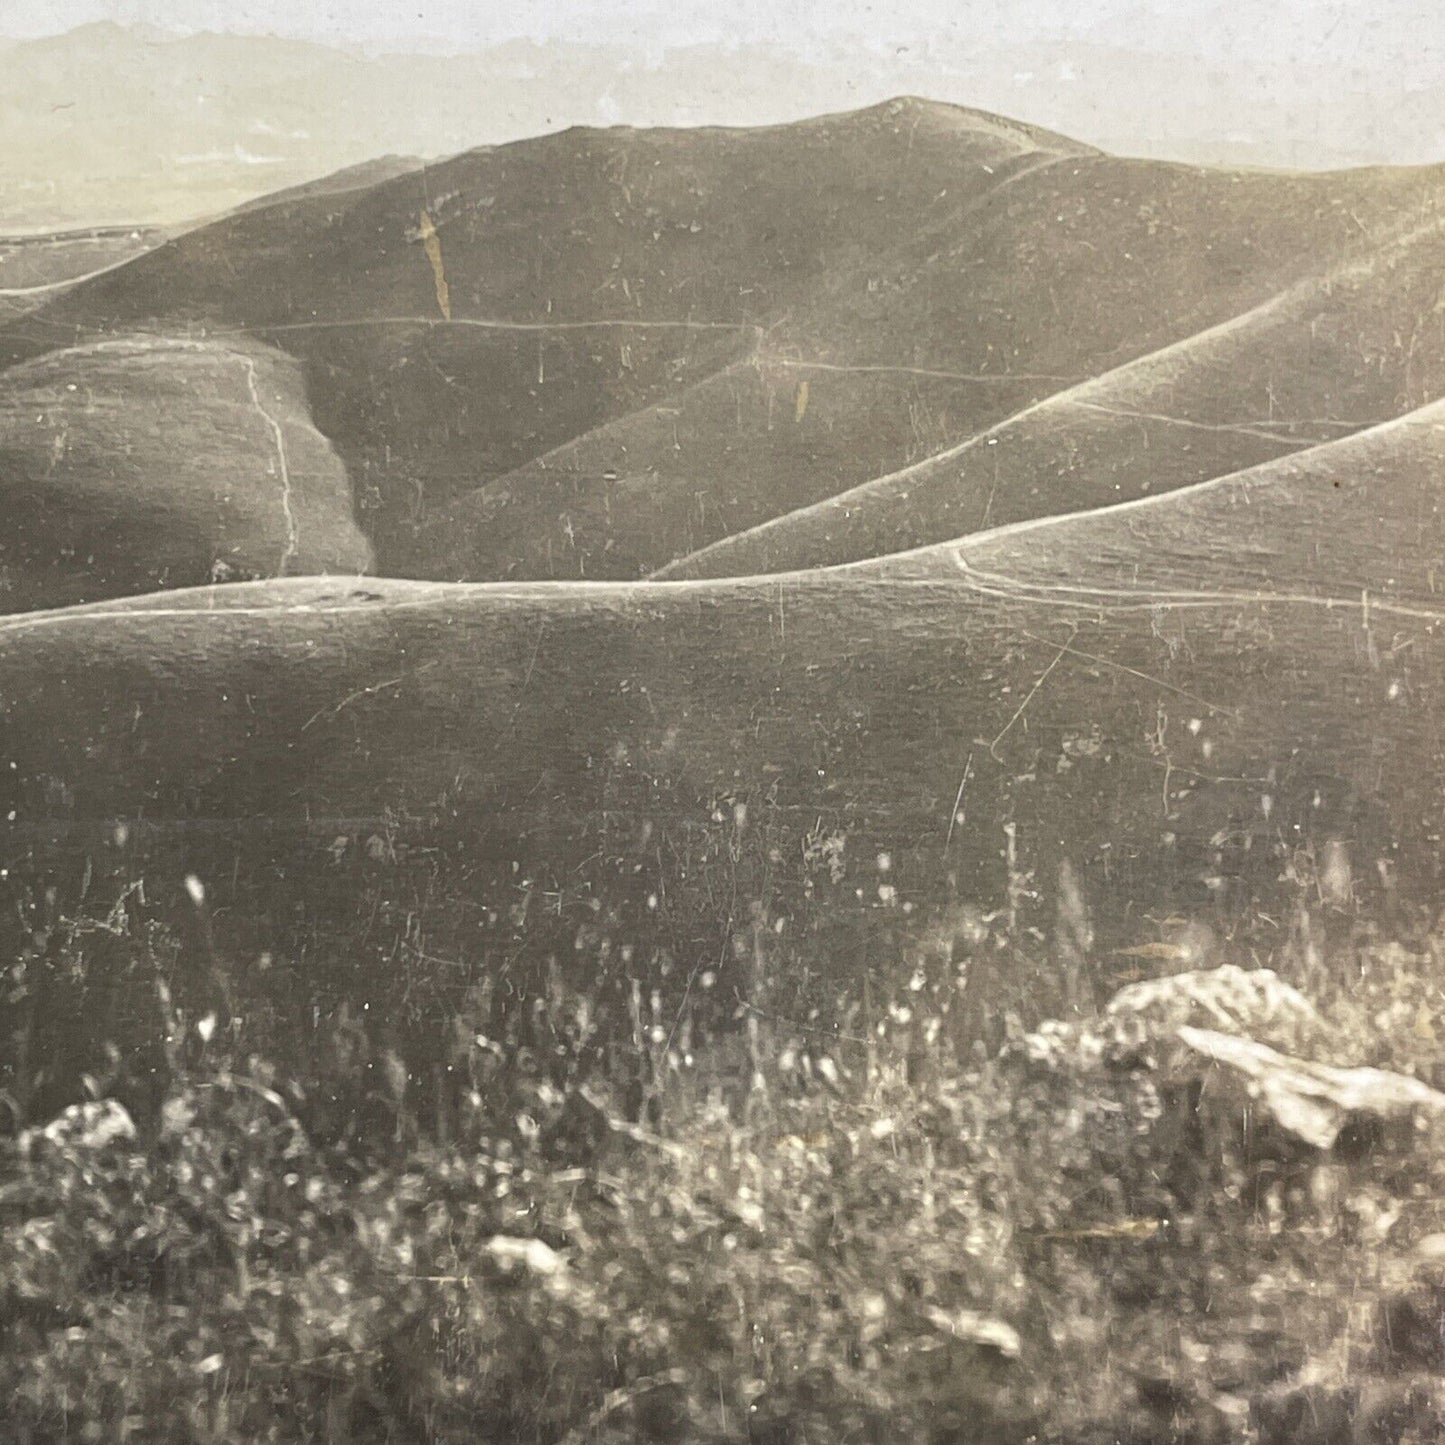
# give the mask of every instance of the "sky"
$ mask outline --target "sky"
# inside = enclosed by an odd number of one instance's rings
[[[377,47],[470,49],[512,37],[618,43],[644,50],[693,43],[766,42],[802,53],[861,44],[873,50],[959,48],[1006,38],[1015,43],[1076,39],[1199,56],[1213,63],[1264,63],[1311,69],[1345,66],[1395,75],[1405,84],[1427,84],[1442,74],[1445,37],[1435,0],[0,0],[0,33],[16,37],[52,34],[99,19],[164,27],[269,33]]]
[[[1294,168],[1445,163],[1445,28],[1437,0],[0,0],[0,43],[42,39],[103,21],[139,27],[125,39],[95,32],[37,45],[0,87],[0,205],[39,225],[108,217],[174,220],[387,153],[434,155],[574,125],[758,124],[852,109],[905,93],[979,108],[1061,132],[1112,152],[1193,163]],[[333,48],[326,56],[283,46],[175,39],[201,30],[315,41]],[[196,157],[215,161],[214,192],[203,195]],[[142,207],[142,190],[151,184],[172,188]],[[547,47],[527,54],[502,44],[520,39]]]

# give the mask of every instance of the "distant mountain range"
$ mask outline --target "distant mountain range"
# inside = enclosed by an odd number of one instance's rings
[[[916,55],[818,52],[805,60],[760,46],[680,48],[645,57],[618,47],[512,42],[475,54],[382,56],[294,41],[205,34],[185,36],[101,23],[52,38],[4,46],[5,84],[0,97],[0,232],[98,224],[169,224],[217,213],[249,199],[385,154],[441,155],[577,124],[642,123],[682,125],[779,121],[866,103],[905,88],[1030,119],[1118,152],[1189,161],[1312,168],[1387,162],[1422,162],[1445,157],[1445,97],[1436,89],[1399,90],[1381,104],[1378,77],[1342,75],[1328,87],[1328,102],[1297,73],[1242,61],[1228,76],[1188,56],[1121,51],[1086,45],[1017,47],[990,36]]]

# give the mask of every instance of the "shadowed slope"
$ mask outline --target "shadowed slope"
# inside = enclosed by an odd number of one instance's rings
[[[1038,374],[1066,384],[1103,372],[1249,309],[1291,283],[1391,241],[1418,210],[1435,208],[1445,185],[1445,167],[1302,174],[1230,171],[1097,155],[1034,159],[1005,174],[957,215],[936,211],[913,227],[900,226],[888,250],[871,257],[860,273],[826,275],[788,332],[806,355],[822,357],[822,347],[847,348],[838,362],[911,364],[994,374]]]
[[[1067,859],[1099,915],[1103,946],[1136,915],[1215,907],[1276,912],[1291,853],[1343,837],[1371,877],[1378,858],[1412,888],[1433,886],[1439,869],[1445,667],[1439,611],[1242,595],[1077,613],[1048,598],[996,595],[965,579],[921,583],[808,576],[671,588],[597,585],[463,588],[382,580],[362,591],[297,580],[6,619],[0,626],[7,825],[0,823],[0,864],[18,881],[83,855],[126,876],[214,879],[244,948],[290,959],[310,996],[390,997],[393,918],[357,918],[354,873],[331,860],[379,855],[375,886],[425,912],[425,958],[484,957],[474,914],[554,892],[559,947],[599,896],[623,916],[645,918],[660,898],[691,924],[688,947],[705,952],[733,929],[726,879],[700,874],[691,859],[729,856],[738,803],[757,833],[771,897],[799,898],[812,837],[846,836],[848,866],[832,918],[843,937],[881,902],[873,859],[882,852],[923,922],[954,899],[1003,897],[1005,821],[1014,838],[1016,872],[1048,883]],[[421,960],[409,967],[414,1008],[447,1007],[449,973]],[[142,819],[117,852],[110,819]],[[318,946],[329,973],[303,972]]]
[[[953,538],[993,525],[1091,508],[1131,497],[1185,487],[1396,416],[1445,391],[1445,320],[1438,305],[1445,236],[1433,216],[1388,245],[1299,283],[1249,312],[1101,377],[1058,393],[952,450],[716,544],[659,574],[679,578],[785,571],[878,557]]]
[[[386,570],[428,571],[409,533],[445,502],[619,416],[648,407],[751,351],[759,327],[795,305],[820,275],[867,260],[931,210],[942,190],[956,204],[994,184],[994,172],[1021,157],[1083,150],[1068,141],[975,113],[911,100],[848,115],[753,131],[575,131],[465,155],[360,191],[287,199],[192,232],[122,273],[100,278],[0,339],[0,349],[19,357],[93,329],[142,324],[257,331],[302,359],[318,423],[342,453]]]
[[[927,456],[1035,399],[1048,388],[1043,383],[892,368],[853,370],[758,353],[648,408],[601,427],[459,499],[416,539],[417,569],[454,581],[494,577],[635,579],[697,548],[876,476],[900,460]]]
[[[256,327],[310,320],[329,323],[439,314],[437,284],[420,214],[426,211],[442,256],[449,303],[456,316],[534,322],[601,320],[672,322],[703,319],[743,326],[774,315],[823,271],[886,247],[901,222],[925,212],[942,184],[976,195],[993,183],[990,168],[1048,145],[1056,155],[1085,148],[980,114],[919,102],[897,102],[854,114],[755,130],[571,131],[505,146],[480,149],[359,191],[298,197],[239,213],[180,238],[132,269],[58,311],[52,320],[80,325],[165,316]]]
[[[718,796],[749,800],[795,840],[827,816],[869,848],[894,849],[924,899],[946,870],[982,889],[997,885],[998,837],[950,819],[967,792],[966,818],[1014,819],[1029,867],[1065,856],[1136,909],[1171,906],[1208,876],[1234,877],[1246,896],[1266,897],[1279,881],[1280,850],[1337,835],[1431,875],[1445,803],[1444,657],[1438,571],[1445,544],[1438,480],[1445,457],[1445,409],[1438,405],[1360,435],[1178,494],[1024,527],[868,567],[701,584],[479,587],[376,581],[359,588],[304,580],[151,597],[0,621],[0,693],[17,813],[10,846],[139,813],[175,845],[220,848],[261,851],[391,818],[401,837],[460,834],[477,856],[532,857],[562,874],[607,832],[702,827]],[[116,695],[135,705],[123,717],[96,704]]]
[[[71,787],[76,817],[104,818],[141,807],[155,820],[228,812],[301,822],[314,811],[367,813],[388,806],[420,819],[440,798],[522,802],[524,814],[586,815],[598,787],[644,785],[649,767],[716,787],[737,767],[781,780],[791,804],[894,814],[903,797],[890,782],[953,765],[949,737],[987,751],[986,775],[1005,753],[1022,762],[1050,744],[1039,715],[1078,706],[1102,728],[1128,694],[1117,742],[1131,730],[1136,687],[1160,701],[1192,697],[1211,719],[1257,719],[1235,738],[1244,749],[1299,748],[1277,706],[1326,722],[1333,701],[1374,712],[1377,743],[1391,749],[1407,734],[1441,742],[1441,716],[1432,712],[1445,538],[1445,402],[1373,429],[1171,495],[1009,527],[956,543],[848,568],[662,587],[640,584],[465,586],[369,579],[363,587],[319,578],[185,591],[0,619],[8,756]],[[100,723],[85,698],[146,695],[140,716]],[[1327,729],[1311,737],[1321,771],[1344,764]],[[1339,647],[1342,673],[1321,673],[1295,659]],[[1088,668],[1061,668],[1066,642],[1098,653]],[[1018,690],[1055,653],[1049,688]],[[1422,778],[1445,779],[1433,763],[1407,780],[1417,804]],[[177,733],[175,747],[153,748],[146,733]],[[207,725],[187,730],[177,724],[194,707]],[[29,697],[14,682],[26,671],[41,684]],[[1388,654],[1370,630],[1391,630]],[[1250,619],[1271,624],[1240,640]]]
[[[1303,596],[1368,609],[1381,603],[1430,609],[1445,585],[1445,402],[1438,402],[1350,436],[1170,494],[1109,506],[1084,514],[1035,520],[843,568],[837,575],[921,579],[961,574],[981,590],[1037,597],[1065,609],[1205,602],[1222,595]]]
[[[333,451],[311,424],[293,361],[263,346],[231,347],[172,337],[133,336],[51,354],[0,374],[0,506],[6,522],[0,537],[0,607],[6,610],[59,605],[230,578],[367,570],[371,551],[352,521],[348,480]]]
[[[900,467],[998,424],[1010,411],[1240,312],[1343,253],[1370,250],[1439,188],[1434,171],[1368,172],[1309,177],[1219,172],[1102,157],[1064,140],[977,113],[907,99],[850,115],[752,131],[576,131],[466,155],[361,189],[295,196],[206,227],[65,295],[0,335],[0,350],[15,358],[115,326],[256,333],[299,358],[317,424],[341,455],[383,572],[448,578],[636,576],[687,551]],[[765,372],[740,409],[713,406],[752,356]],[[709,460],[692,463],[663,418],[676,405]],[[792,371],[793,429],[774,427],[779,370]],[[727,467],[730,436],[745,428],[749,439]]]
[[[1023,156],[959,209],[944,202],[867,263],[819,278],[798,309],[758,338],[755,382],[742,367],[586,435],[461,499],[419,537],[405,564],[408,574],[483,580],[493,576],[632,578],[706,542],[716,541],[952,446],[1091,373],[1257,304],[1288,279],[1331,265],[1337,253],[1367,254],[1418,207],[1434,205],[1440,175],[1419,171],[1324,177],[1244,175],[1093,157]]]

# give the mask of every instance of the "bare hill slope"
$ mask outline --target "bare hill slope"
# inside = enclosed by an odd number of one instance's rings
[[[353,521],[348,479],[332,448],[311,423],[294,362],[262,345],[222,345],[186,338],[134,334],[55,352],[0,374],[0,507],[6,520],[0,539],[0,597],[12,607],[55,606],[220,580],[316,572],[361,572],[370,566],[370,548]]]
[[[1327,265],[1252,309],[1110,372],[1063,389],[951,449],[728,538],[664,571],[668,577],[737,575],[836,564],[909,549],[1030,516],[1057,515],[1197,483],[1388,419],[1441,395],[1445,349],[1438,286],[1445,239],[1433,207],[1403,235],[1338,265]]]
[[[221,220],[74,289],[0,333],[0,355],[16,360],[121,329],[258,338],[298,358],[315,422],[341,457],[382,572],[440,579],[639,577],[697,550],[960,446],[1023,409],[1261,306],[1272,296],[1365,258],[1433,210],[1441,183],[1434,170],[1366,171],[1324,177],[1235,173],[1103,157],[1063,139],[964,109],[905,99],[858,113],[751,131],[576,131],[474,152],[363,187],[317,189]]]
[[[1026,521],[840,569],[841,575],[925,579],[961,573],[978,586],[1056,599],[1060,607],[1136,605],[1154,600],[1199,601],[1239,592],[1258,597],[1300,595],[1368,610],[1375,605],[1429,608],[1445,581],[1445,403],[1437,402],[1363,431],[1170,494],[1146,497],[1080,514]]]
[[[1007,908],[1046,964],[1060,870],[1067,866],[1095,912],[1100,950],[1177,911],[1278,929],[1320,849],[1349,848],[1360,894],[1435,896],[1445,827],[1441,630],[1442,172],[1429,170],[1270,177],[1116,161],[983,115],[911,102],[759,132],[568,133],[229,218],[65,291],[0,333],[0,483],[23,517],[0,644],[0,851],[16,919],[57,880],[208,879],[223,945],[289,969],[299,1018],[320,994],[393,998],[431,1019],[468,977],[523,979],[593,940],[604,916],[656,964],[730,957],[754,905],[787,931],[831,928],[828,958],[847,970],[964,903]],[[377,579],[294,577],[176,591],[217,573],[358,572],[374,555]]]

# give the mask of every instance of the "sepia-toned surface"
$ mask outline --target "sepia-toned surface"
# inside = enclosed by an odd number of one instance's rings
[[[287,190],[244,203],[223,175],[182,222],[159,190],[127,225],[19,198],[0,251],[0,1010],[19,1254],[0,1296],[0,1358],[23,1439],[68,1439],[71,1391],[87,1439],[150,1429],[157,1399],[188,1401],[185,1439],[1426,1441],[1441,1422],[1441,998],[1445,644],[1445,164],[1270,172],[1134,158],[987,111],[907,97],[778,125],[682,129],[574,128],[424,162],[385,157],[317,180],[313,147]],[[146,1289],[209,1343],[113,1364]],[[313,1247],[357,1304],[286,1303]],[[290,1378],[314,1358],[343,1359],[324,1388]],[[196,1243],[223,1199],[225,1247]],[[349,1235],[307,1211],[325,1194]]]

